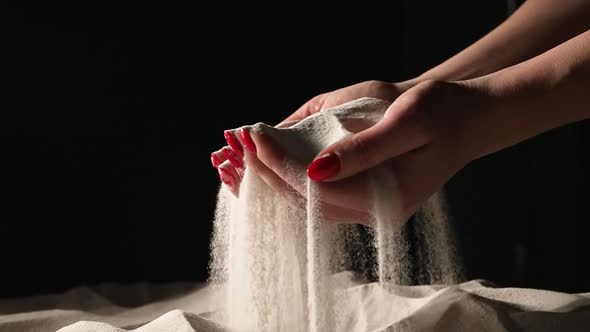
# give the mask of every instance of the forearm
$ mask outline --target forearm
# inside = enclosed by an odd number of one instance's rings
[[[408,81],[407,84],[417,83],[429,79],[454,81],[474,78],[494,72],[529,59],[550,49],[590,28],[590,0],[528,0],[507,20],[491,32],[478,41],[445,62],[424,73],[418,78]]]
[[[470,120],[471,134],[478,137],[475,157],[487,154],[524,140],[543,132],[566,124],[590,118],[590,29],[560,45],[532,59],[480,78],[459,82],[480,92],[489,100],[482,102],[482,110],[476,110]]]

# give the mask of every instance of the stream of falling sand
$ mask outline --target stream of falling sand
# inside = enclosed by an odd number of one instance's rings
[[[274,192],[255,174],[246,169],[238,199],[222,186],[219,194],[212,246],[211,281],[226,288],[226,304],[222,319],[229,327],[241,331],[338,331],[344,320],[350,324],[351,317],[340,317],[338,299],[351,281],[341,277],[343,272],[356,269],[360,266],[373,271],[355,271],[356,276],[376,275],[381,287],[388,289],[393,285],[412,283],[412,263],[422,264],[429,283],[457,283],[459,275],[442,194],[434,194],[416,214],[415,226],[419,243],[414,243],[423,253],[419,262],[413,261],[407,235],[399,216],[398,186],[390,167],[384,163],[368,172],[370,192],[373,200],[372,221],[375,228],[369,229],[325,221],[322,212],[322,198],[314,183],[306,178],[304,170],[292,175],[305,186],[305,203],[302,208],[290,203],[286,198]],[[360,332],[371,318],[370,313],[359,311],[354,324]]]

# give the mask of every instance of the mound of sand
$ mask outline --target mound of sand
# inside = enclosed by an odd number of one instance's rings
[[[590,324],[590,293],[580,294],[570,294],[541,290],[518,288],[497,288],[484,281],[476,280],[453,286],[393,286],[387,291],[376,283],[359,284],[354,281],[351,274],[342,273],[335,276],[341,286],[336,294],[340,326],[335,326],[333,331],[379,331],[390,327],[396,331],[524,331],[538,332],[551,331],[587,331]],[[80,332],[121,332],[125,331],[158,332],[226,331],[222,325],[216,322],[216,314],[221,308],[224,290],[207,287],[186,288],[172,287],[163,290],[142,285],[113,288],[108,292],[83,288],[73,290],[61,295],[47,296],[0,302],[0,332],[41,331]],[[158,298],[158,300],[131,307],[123,307],[117,298],[124,294],[127,302],[143,303],[146,299]],[[364,317],[364,321],[357,321],[355,317]],[[165,291],[171,293],[171,297],[164,296]]]

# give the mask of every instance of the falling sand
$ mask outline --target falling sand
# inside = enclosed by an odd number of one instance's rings
[[[498,288],[486,281],[478,280],[455,284],[460,279],[453,250],[442,195],[436,194],[427,201],[412,220],[402,226],[397,215],[399,202],[396,180],[387,165],[381,165],[365,174],[366,197],[361,195],[372,214],[366,215],[352,213],[336,216],[330,213],[331,198],[322,184],[307,182],[304,166],[324,147],[379,120],[389,104],[375,99],[361,99],[315,116],[288,128],[279,129],[259,124],[248,128],[271,136],[283,148],[289,148],[290,156],[285,168],[298,195],[294,200],[273,191],[253,173],[246,171],[238,200],[223,187],[220,192],[215,225],[211,284],[189,289],[176,283],[164,286],[168,291],[154,285],[139,284],[120,288],[77,288],[62,294],[11,300],[0,300],[0,332],[37,331],[85,332],[236,331],[368,331],[537,332],[569,331],[586,332],[590,323],[590,293],[570,294],[523,288]],[[371,227],[343,223],[343,221],[371,223]],[[138,303],[134,307],[120,306],[123,297],[126,303]],[[353,207],[348,201],[339,196],[342,205]]]
[[[329,189],[308,179],[302,166],[307,164],[325,147],[379,121],[390,103],[377,99],[363,98],[335,108],[321,112],[287,128],[275,128],[260,123],[246,128],[252,132],[269,136],[286,151],[290,151],[289,161],[285,161],[289,182],[300,195],[299,199],[276,193],[254,173],[246,170],[240,189],[240,197],[236,198],[225,188],[220,189],[212,248],[211,282],[226,287],[226,302],[220,318],[230,328],[249,331],[331,331],[343,329],[367,330],[372,319],[371,313],[359,311],[355,317],[343,316],[339,309],[339,303],[352,283],[377,281],[385,289],[418,282],[428,284],[456,284],[460,278],[442,195],[437,192],[422,207],[411,222],[405,225],[399,215],[400,200],[396,178],[386,162],[361,175],[367,187],[360,199],[365,200],[370,214],[358,214],[358,220],[345,220],[330,214]],[[371,228],[357,224],[371,224]]]

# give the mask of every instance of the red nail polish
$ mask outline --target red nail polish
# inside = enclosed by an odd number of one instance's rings
[[[214,153],[212,153],[211,155],[211,159],[212,165],[216,168],[220,166],[222,162],[217,155]]]
[[[241,156],[243,156],[243,148],[241,144],[234,134],[230,131],[224,131],[224,136],[226,140],[232,149]]]
[[[222,150],[224,154],[233,166],[237,168],[243,168],[244,166],[243,162],[239,156],[231,149],[225,146]]]
[[[248,150],[254,154],[256,154],[256,148],[255,144],[250,135],[249,131],[244,128],[240,128],[240,135],[245,146]]]
[[[332,177],[336,175],[340,170],[340,161],[337,155],[330,153],[314,160],[309,167],[307,171],[308,177],[315,181],[322,181]]]

